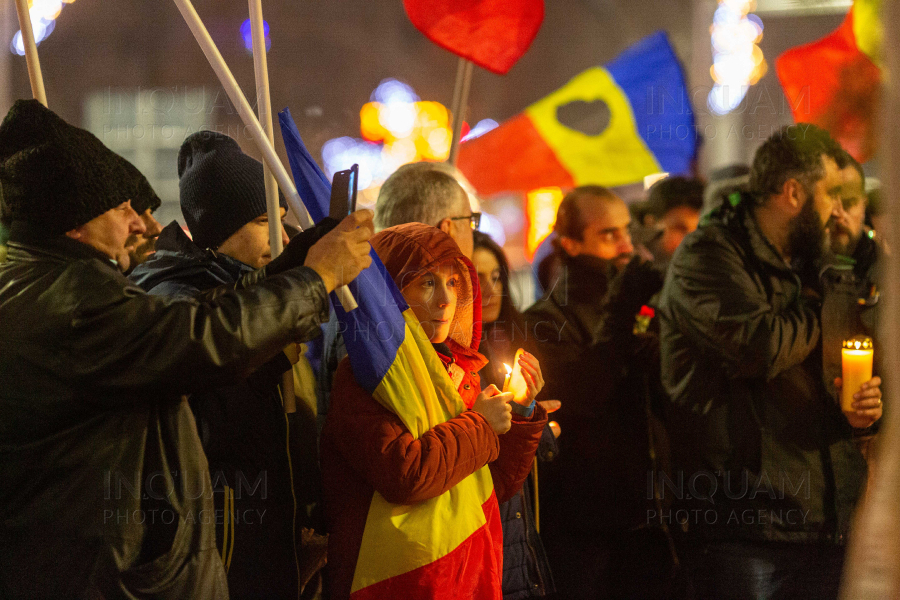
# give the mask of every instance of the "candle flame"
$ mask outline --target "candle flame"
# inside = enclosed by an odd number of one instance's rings
[[[855,344],[855,348],[858,349],[861,347],[861,343],[858,341],[856,341]]]
[[[507,375],[511,374],[512,370],[512,367],[505,363],[503,363],[504,366],[507,372]]]

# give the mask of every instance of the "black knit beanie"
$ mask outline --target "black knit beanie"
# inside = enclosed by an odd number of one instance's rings
[[[243,153],[235,140],[225,135],[210,131],[201,131],[188,137],[181,147],[178,158],[178,167],[181,209],[194,242],[202,248],[216,248],[243,226],[267,212],[263,170],[263,164]],[[284,197],[279,193],[280,206],[287,208]]]
[[[57,236],[89,221],[127,200],[128,194],[119,181],[120,168],[117,163],[121,158],[103,145],[93,134],[69,124],[35,100],[19,100],[12,107],[0,125],[0,217],[6,225],[18,220],[38,225],[49,236]]]
[[[126,188],[128,196],[131,200],[131,207],[140,215],[149,209],[152,214],[161,204],[161,200],[155,192],[146,177],[132,164],[122,157],[119,157],[119,166],[124,170],[121,181],[124,187]]]

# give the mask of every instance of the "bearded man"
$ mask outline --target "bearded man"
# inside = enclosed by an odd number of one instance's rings
[[[826,132],[804,123],[776,131],[756,152],[750,175],[750,193],[716,211],[707,223],[686,238],[672,260],[660,301],[662,381],[673,403],[672,452],[677,468],[673,485],[660,490],[691,510],[683,514],[691,551],[685,558],[700,598],[816,597],[836,599],[851,515],[865,483],[866,462],[853,442],[855,432],[864,431],[882,416],[880,382],[877,376],[856,391],[854,411],[843,413],[823,374],[821,292],[801,284],[796,265],[819,263],[827,243],[826,223],[841,216],[841,173],[835,159],[842,151]]]

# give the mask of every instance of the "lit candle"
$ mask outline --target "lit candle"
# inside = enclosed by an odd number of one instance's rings
[[[512,368],[508,364],[504,363],[504,366],[507,372],[503,385],[502,390],[500,390],[504,393],[508,391],[509,384],[512,372]]]
[[[853,395],[860,390],[862,384],[872,379],[873,361],[873,346],[871,338],[863,336],[857,336],[852,339],[844,341],[842,351],[842,380],[841,405],[843,412],[854,412],[852,405],[854,401]]]

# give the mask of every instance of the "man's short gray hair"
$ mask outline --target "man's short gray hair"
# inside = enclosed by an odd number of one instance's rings
[[[414,222],[435,226],[442,220],[449,217],[463,216],[469,213],[469,201],[466,192],[451,175],[435,168],[435,163],[420,162],[403,165],[386,180],[380,189],[375,208],[374,224],[378,231],[392,226]]]

